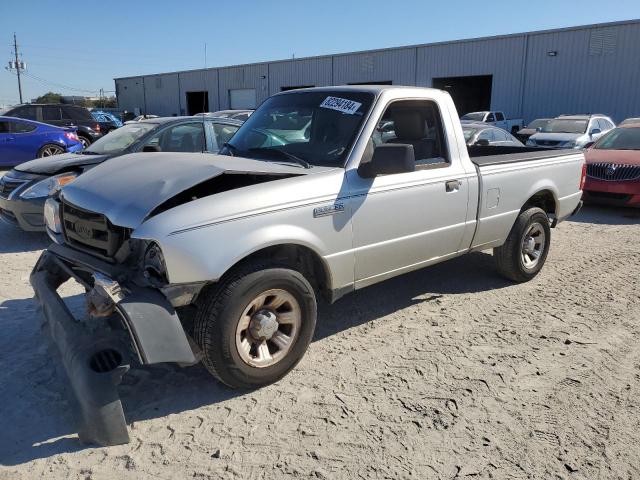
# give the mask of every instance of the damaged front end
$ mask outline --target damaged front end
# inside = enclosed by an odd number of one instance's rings
[[[194,364],[197,360],[188,338],[172,304],[159,289],[127,281],[131,273],[124,265],[112,264],[67,247],[53,244],[43,252],[31,275],[30,280],[43,311],[45,328],[60,352],[62,361],[80,408],[78,434],[81,441],[103,446],[127,443],[129,439],[125,417],[117,388],[133,361],[137,361],[143,365],[166,362]],[[71,277],[85,287],[88,310],[93,320],[90,325],[75,318],[56,290]]]

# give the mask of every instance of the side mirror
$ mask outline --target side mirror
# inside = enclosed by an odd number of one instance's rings
[[[596,143],[593,141],[589,141],[591,142],[587,142],[582,148],[584,149],[588,149],[594,145]]]
[[[479,146],[489,146],[490,144],[489,140],[485,139],[478,139],[474,144],[474,145]]]
[[[162,151],[160,147],[157,145],[145,145],[142,150],[142,152],[160,152]]]
[[[370,161],[361,164],[358,169],[358,174],[364,178],[374,178],[379,175],[385,175],[412,172],[415,171],[415,155],[413,145],[405,144],[383,144],[375,147]]]
[[[542,127],[536,127],[535,131],[537,132],[541,132],[542,131]]]
[[[597,128],[593,128],[590,132],[590,135],[596,135],[601,133],[601,129]]]

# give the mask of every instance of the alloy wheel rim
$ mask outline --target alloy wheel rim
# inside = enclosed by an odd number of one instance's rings
[[[532,269],[536,267],[540,261],[546,244],[546,234],[544,228],[540,223],[537,222],[530,225],[523,236],[521,244],[521,259],[523,266],[527,269]]]
[[[53,146],[49,146],[51,147],[47,147],[43,150],[42,157],[46,157],[55,155],[60,154],[64,151],[59,147]]]
[[[301,308],[295,297],[287,291],[282,289],[270,289],[256,296],[245,308],[238,321],[236,332],[236,347],[239,355],[243,362],[253,367],[262,368],[273,366],[285,358],[295,343],[301,326]]]

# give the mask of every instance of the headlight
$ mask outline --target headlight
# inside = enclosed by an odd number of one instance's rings
[[[526,145],[529,146],[536,146],[536,142],[534,140],[530,139],[529,138],[526,142]]]
[[[22,198],[27,199],[47,197],[52,195],[62,188],[64,186],[75,180],[78,175],[77,173],[64,173],[42,180],[25,190],[20,196]]]
[[[564,148],[574,148],[576,145],[576,141],[565,141],[567,142],[564,142],[560,145]]]
[[[62,233],[62,229],[59,206],[60,206],[59,202],[53,198],[48,198],[45,203],[44,210],[44,216],[46,225],[49,230],[57,234]]]
[[[165,263],[161,248],[155,243],[153,242],[147,247],[144,258],[144,265],[143,265],[145,277],[155,286],[163,286],[168,283]]]

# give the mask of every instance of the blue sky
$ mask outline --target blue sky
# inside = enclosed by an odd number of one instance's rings
[[[640,18],[640,0],[538,0],[534,1],[500,0],[469,1],[385,0],[318,0],[314,1],[270,0],[203,1],[189,0],[118,0],[72,3],[49,0],[22,0],[18,2],[0,0],[0,60],[5,67],[11,58],[12,33],[16,32],[24,61],[28,64],[28,76],[23,83],[24,98],[28,100],[50,90],[71,94],[90,94],[102,88],[109,91],[114,89],[113,77],[204,67],[204,44],[207,43],[207,67],[343,52],[520,32],[586,24]],[[17,79],[3,68],[0,72],[0,105],[18,102]]]

